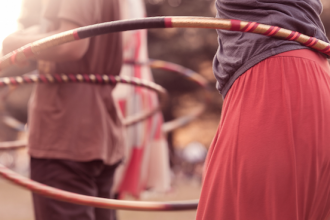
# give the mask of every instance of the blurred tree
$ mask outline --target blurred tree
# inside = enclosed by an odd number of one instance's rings
[[[217,48],[217,36],[215,30],[197,29],[180,29],[173,28],[169,29],[159,29],[149,30],[149,51],[150,57],[169,61],[180,64],[199,72],[205,67],[204,63],[206,62],[211,65],[212,60]],[[215,13],[214,0],[145,0],[147,8],[147,16],[199,16],[214,17]],[[163,85],[171,87],[172,90],[186,90],[192,89],[191,85],[187,83],[180,83],[180,87],[173,83],[173,79],[166,76],[166,77],[160,79]],[[183,81],[179,77],[177,81]]]

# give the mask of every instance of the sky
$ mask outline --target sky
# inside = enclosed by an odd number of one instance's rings
[[[17,30],[18,27],[17,20],[18,17],[20,12],[20,8],[21,0],[0,0],[0,43],[1,41],[0,47],[0,51],[2,47],[2,42],[5,37],[16,30]]]

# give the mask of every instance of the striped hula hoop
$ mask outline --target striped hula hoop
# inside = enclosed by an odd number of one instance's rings
[[[168,97],[166,90],[162,87],[150,81],[142,80],[138,78],[130,77],[125,77],[106,75],[69,74],[70,75],[62,74],[55,74],[53,75],[50,74],[46,75],[28,75],[13,77],[6,77],[0,78],[0,87],[12,85],[17,85],[35,83],[48,83],[46,84],[55,83],[82,83],[105,84],[114,85],[118,83],[130,84],[131,85],[143,87],[151,90],[157,93],[160,99],[160,105],[150,110],[142,112],[138,114],[131,116],[126,119],[124,119],[123,124],[127,126],[135,124],[147,118],[157,112],[160,108],[164,106]]]
[[[23,62],[44,50],[64,43],[108,33],[118,32],[132,30],[158,28],[198,28],[221,29],[234,31],[249,32],[298,42],[306,46],[325,54],[330,55],[330,44],[312,37],[307,36],[297,32],[285,29],[279,27],[244,21],[201,17],[152,17],[140,19],[116,21],[93,25],[79,28],[58,34],[32,43],[22,47],[8,54],[0,59],[0,70],[8,67],[18,62]],[[79,204],[105,208],[118,209],[143,210],[155,211],[174,210],[180,210],[197,209],[197,201],[189,201],[177,203],[171,202],[170,203],[140,202],[121,201],[91,197],[71,193],[52,188],[22,177],[1,165],[0,166],[0,174],[6,178],[32,191],[52,198]]]
[[[265,36],[274,37],[297,42],[325,54],[330,55],[330,44],[318,39],[302,34],[298,32],[285,29],[275,26],[266,25],[253,22],[226,19],[222,19],[202,17],[150,17],[140,19],[122,20],[92,25],[79,28],[54,35],[26,45],[6,55],[0,59],[0,70],[8,67],[18,62],[23,62],[46,49],[47,49],[69,42],[104,34],[132,30],[159,28],[198,28],[219,29],[235,31],[248,32],[265,35]]]

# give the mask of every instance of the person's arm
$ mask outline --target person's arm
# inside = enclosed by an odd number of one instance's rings
[[[80,40],[68,43],[52,48],[46,50],[39,54],[34,58],[38,59],[46,60],[50,61],[59,62],[73,61],[81,59],[87,51],[89,46],[89,39]],[[3,53],[4,55],[17,49],[25,45],[44,38],[49,36],[73,29],[78,28],[78,25],[67,20],[62,19],[59,28],[56,30],[48,33],[42,34],[33,32],[32,33],[21,31],[16,32],[6,37],[3,42]]]

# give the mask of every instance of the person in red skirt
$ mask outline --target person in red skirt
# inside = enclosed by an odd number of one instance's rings
[[[197,216],[198,220],[322,220],[329,218],[330,210],[330,69],[326,56],[294,41],[283,40],[255,34],[222,30],[218,30],[219,40],[219,48],[214,59],[214,72],[218,82],[217,87],[224,98],[223,110],[218,130],[209,150],[205,166],[205,174]],[[329,42],[319,16],[322,10],[322,5],[319,0],[293,0],[287,1],[277,0],[237,0],[233,1],[217,0],[216,5],[218,18],[242,20],[277,26],[302,33]]]

